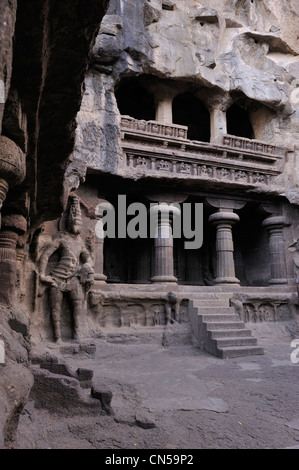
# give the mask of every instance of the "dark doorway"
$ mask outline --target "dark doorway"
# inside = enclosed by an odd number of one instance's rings
[[[250,139],[254,139],[254,134],[252,126],[249,117],[249,113],[245,109],[241,107],[237,104],[233,104],[227,111],[227,130],[228,134],[236,136]]]
[[[178,95],[173,101],[173,122],[176,124],[188,126],[188,133],[187,135],[188,139],[206,142],[210,142],[210,116],[209,112],[202,101],[189,92]]]
[[[132,79],[123,79],[122,81],[116,90],[115,94],[119,110],[121,115],[128,115],[136,119],[143,120],[155,120],[155,109],[154,98],[140,83],[139,79],[130,78]]]

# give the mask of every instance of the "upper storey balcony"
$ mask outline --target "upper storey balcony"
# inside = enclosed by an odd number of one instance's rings
[[[249,102],[245,96],[233,99],[229,94],[220,94],[213,90],[202,87],[196,90],[189,85],[179,85],[172,82],[160,81],[150,76],[136,79],[125,79],[116,91],[116,97],[121,118],[121,134],[124,157],[125,174],[135,179],[148,177],[185,180],[190,184],[200,181],[202,186],[230,187],[248,190],[253,189],[260,191],[277,191],[276,177],[284,171],[286,149],[256,139],[256,135],[263,135],[262,123],[263,119],[257,114],[261,104]]]
[[[283,172],[285,160],[286,149],[268,143],[252,139],[225,134],[215,143],[197,141],[188,139],[188,126],[173,124],[166,124],[152,120],[148,121],[135,119],[129,116],[121,116],[121,127],[122,147],[125,155],[126,169],[134,178],[151,177],[157,177],[197,180],[218,184],[232,185],[249,189],[256,187],[269,191],[275,184],[275,177]]]

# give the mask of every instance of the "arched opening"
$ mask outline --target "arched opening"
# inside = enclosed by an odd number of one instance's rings
[[[246,110],[235,103],[227,111],[227,133],[235,136],[242,137],[250,139],[254,139],[254,133],[253,128],[250,121],[249,114]]]
[[[188,139],[206,142],[210,142],[210,116],[209,112],[202,101],[200,100],[191,93],[187,92],[179,95],[173,99],[173,123],[176,124],[188,126],[188,133],[187,135]]]
[[[130,78],[132,79],[123,79],[120,84],[115,93],[116,98],[119,111],[121,115],[128,115],[136,119],[145,120],[155,120],[155,106],[154,99],[153,95],[146,90],[142,85],[138,79]]]

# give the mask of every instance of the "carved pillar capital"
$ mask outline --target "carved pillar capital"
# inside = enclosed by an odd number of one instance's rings
[[[240,220],[239,215],[233,212],[229,212],[219,211],[221,212],[216,212],[209,217],[209,222],[217,226],[218,225],[227,225],[231,226]]]
[[[226,112],[233,102],[233,100],[230,95],[229,93],[216,93],[213,91],[209,92],[208,91],[205,98],[204,96],[204,100],[205,104],[210,112],[213,110],[218,110],[224,112]]]
[[[216,197],[208,197],[207,196],[206,201],[211,207],[217,208],[220,212],[224,211],[225,212],[233,212],[234,210],[238,210],[243,208],[246,204],[246,201],[237,200],[231,199],[227,199]]]
[[[289,225],[285,217],[280,215],[275,215],[267,218],[262,222],[262,226],[266,228],[270,231],[273,229],[281,229],[285,226]]]
[[[15,142],[4,136],[0,136],[0,176],[1,174],[0,183],[0,210],[2,206],[7,194],[9,188],[20,184],[24,180],[25,176],[26,169],[25,162],[25,155]]]

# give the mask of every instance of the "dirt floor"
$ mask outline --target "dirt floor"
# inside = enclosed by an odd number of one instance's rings
[[[36,409],[32,400],[28,403],[21,417],[16,448],[21,449],[221,449],[284,449],[299,448],[299,364],[291,361],[292,346],[288,323],[278,323],[250,324],[251,330],[258,339],[258,344],[264,348],[265,355],[244,357],[222,360],[201,351],[188,340],[188,334],[179,330],[157,331],[153,334],[130,330],[130,334],[113,334],[91,339],[97,348],[94,356],[64,353],[63,357],[74,371],[79,367],[92,369],[94,373],[93,381],[107,385],[113,393],[112,406],[115,415],[109,416],[95,413],[87,416],[78,414],[64,416],[41,409]],[[50,345],[51,353],[56,354],[60,351]],[[87,388],[84,393],[91,394]],[[36,350],[42,347],[37,345]]]

